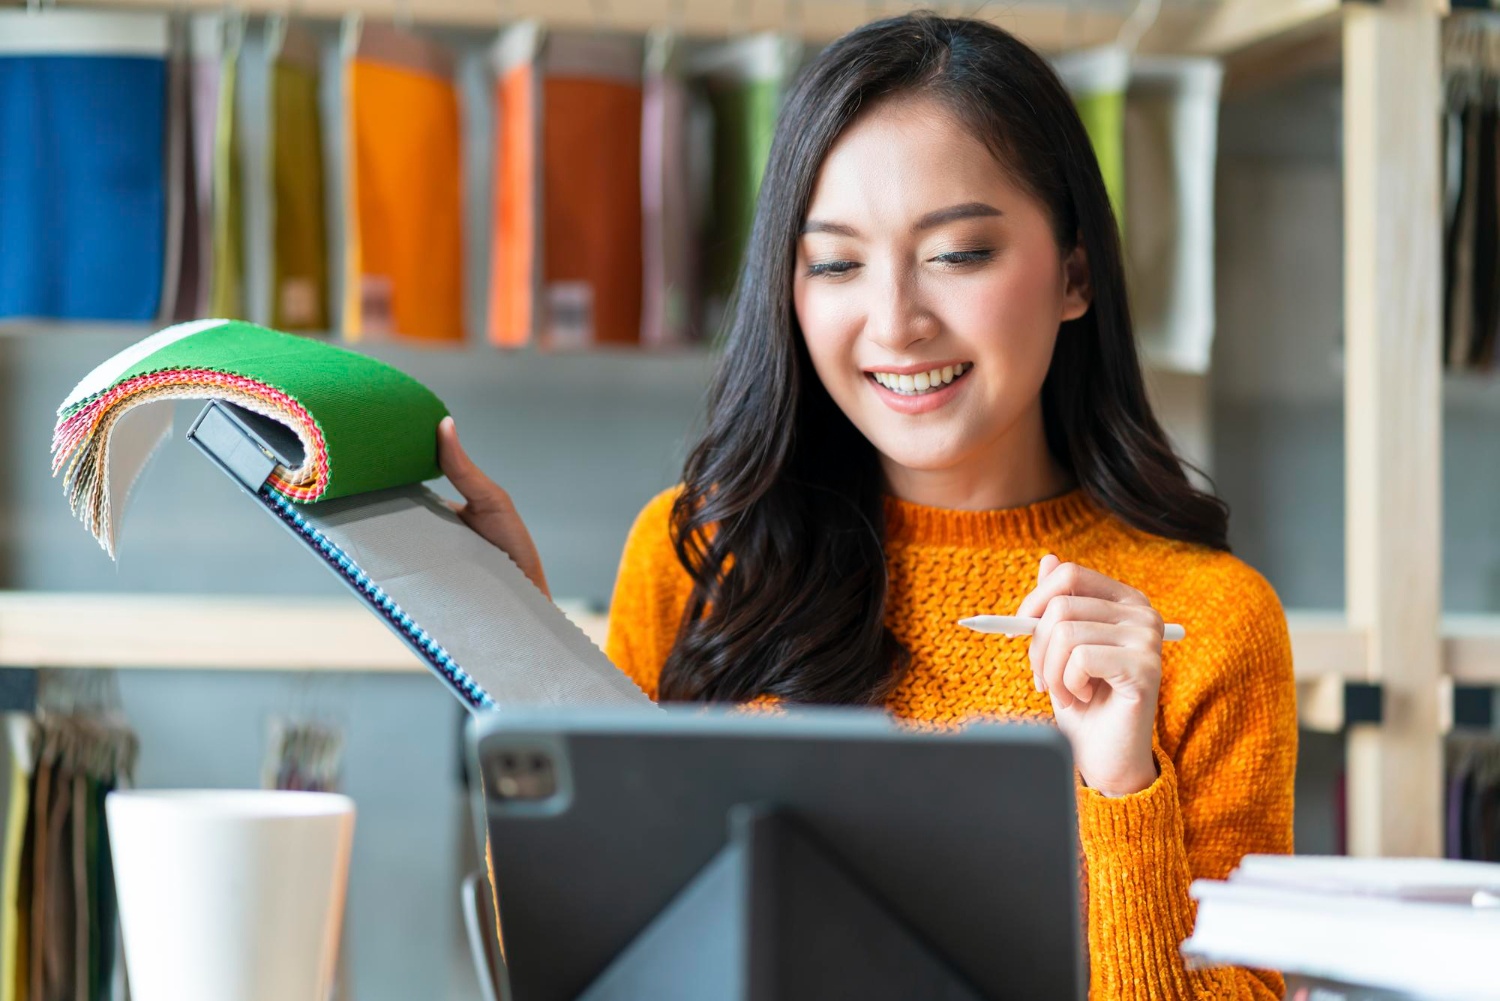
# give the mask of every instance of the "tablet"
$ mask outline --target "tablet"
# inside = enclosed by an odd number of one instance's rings
[[[482,781],[475,804],[487,821],[510,1001],[745,999],[940,997],[946,999],[1081,999],[1085,992],[1073,767],[1066,739],[1047,725],[986,723],[942,733],[914,729],[873,710],[801,710],[775,716],[693,708],[656,713],[517,711],[474,717],[469,748]],[[895,961],[908,942],[953,975],[950,981],[917,961]],[[762,886],[774,888],[769,906],[750,906]]]

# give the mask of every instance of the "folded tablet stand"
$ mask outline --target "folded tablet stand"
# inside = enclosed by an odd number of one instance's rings
[[[703,1001],[826,1001],[830,998],[857,997],[864,1001],[982,1001],[982,997],[789,814],[740,806],[731,813],[729,842],[581,996],[578,1001]]]

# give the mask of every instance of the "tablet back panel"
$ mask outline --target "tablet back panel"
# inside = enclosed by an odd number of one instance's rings
[[[475,719],[471,743],[488,795],[484,798],[513,1001],[573,1001],[725,845],[729,812],[741,803],[787,812],[987,999],[1082,998],[1084,991],[1073,769],[1065,740],[1050,726],[989,724],[943,735],[899,728],[881,713],[848,710],[801,711],[780,718],[680,709],[656,714],[587,716],[505,712]]]

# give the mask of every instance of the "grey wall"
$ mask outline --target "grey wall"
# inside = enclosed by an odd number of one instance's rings
[[[1216,479],[1233,508],[1232,539],[1239,552],[1267,575],[1289,607],[1340,609],[1344,601],[1344,559],[1342,190],[1338,83],[1327,79],[1228,102],[1224,106],[1219,190],[1218,291],[1221,307],[1213,377]],[[1443,487],[1444,607],[1451,611],[1500,611],[1500,377],[1452,375],[1445,378]]]
[[[1213,372],[1215,471],[1219,491],[1232,505],[1231,540],[1239,554],[1265,573],[1289,608],[1341,609],[1344,603],[1343,222],[1339,82],[1325,79],[1229,99],[1222,110],[1219,184],[1217,286],[1220,308]],[[1444,607],[1449,611],[1500,612],[1500,378],[1449,376],[1444,380],[1443,487]],[[1336,846],[1334,783],[1343,759],[1341,737],[1304,734],[1299,763],[1296,824],[1299,851],[1329,852]]]

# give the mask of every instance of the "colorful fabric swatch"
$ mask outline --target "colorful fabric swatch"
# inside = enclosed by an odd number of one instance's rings
[[[494,218],[496,126],[496,86],[491,53],[485,48],[465,50],[459,58],[456,76],[460,97],[463,172],[464,234],[464,325],[468,337],[484,337],[489,325],[489,287],[492,246],[494,242]]]
[[[22,985],[29,980],[23,958],[29,951],[28,937],[23,932],[30,925],[22,905],[21,891],[23,846],[29,813],[31,780],[34,771],[36,735],[31,717],[18,713],[0,714],[0,769],[5,770],[0,785],[6,791],[0,806],[4,811],[0,833],[0,1001],[25,1001]]]
[[[294,331],[326,331],[332,326],[328,306],[327,247],[322,115],[319,103],[320,75],[318,42],[307,28],[276,20],[268,51],[270,66],[270,94],[269,153],[272,187],[272,247],[270,325],[276,329]]]
[[[1073,97],[1075,105],[1091,140],[1116,218],[1122,232],[1125,228],[1125,154],[1124,139],[1126,95],[1130,77],[1131,54],[1121,46],[1106,46],[1070,53],[1055,60],[1054,66]]]
[[[1124,135],[1126,196],[1133,218],[1124,240],[1130,297],[1137,338],[1147,358],[1155,365],[1183,372],[1206,373],[1210,366],[1215,327],[1214,273],[1215,193],[1219,101],[1223,70],[1216,60],[1199,57],[1148,57],[1135,60],[1127,94]]]
[[[728,42],[698,52],[693,69],[703,80],[713,109],[714,129],[712,210],[706,225],[705,251],[708,257],[707,289],[717,314],[734,288],[753,222],[756,203],[783,94],[800,64],[802,51],[800,42],[779,34],[767,33]]]
[[[52,10],[32,14],[22,11],[0,11],[0,183],[0,317],[145,321],[155,318],[162,295],[168,207],[166,190],[168,26],[165,16]]]
[[[344,108],[347,143],[343,331],[349,339],[394,335],[423,341],[460,341],[464,338],[461,194],[462,180],[458,101],[451,56],[436,44],[404,32],[352,18],[345,22]]]
[[[498,243],[492,305],[492,339],[504,346],[525,343],[535,333],[545,348],[576,348],[598,343],[634,343],[640,339],[642,286],[641,263],[641,153],[643,44],[638,38],[549,31],[525,25],[501,38],[498,94],[504,138],[515,141],[500,148]],[[515,300],[540,293],[540,301],[527,308]]]
[[[542,266],[540,255],[540,192],[538,159],[541,75],[538,59],[543,36],[539,23],[523,22],[504,31],[495,44],[496,95],[495,216],[489,315],[489,340],[502,347],[518,347],[531,343],[536,333]]]
[[[294,468],[277,467],[270,486],[292,501],[317,501],[417,482],[436,476],[436,425],[447,412],[440,400],[419,383],[386,364],[339,347],[241,322],[209,319],[168,327],[106,361],[80,383],[59,408],[53,443],[53,473],[62,474],[72,510],[110,553],[114,554],[115,514],[161,433],[155,426],[146,433],[147,447],[132,451],[113,447],[122,422],[138,417],[144,405],[183,399],[221,399],[278,421],[290,428],[302,445],[302,461]],[[170,407],[154,409],[170,424]]]
[[[105,1001],[113,995],[111,984],[118,960],[118,924],[108,838],[103,819],[103,798],[118,785],[130,783],[139,750],[135,734],[118,719],[118,707],[102,712],[39,710],[36,715],[6,714],[0,735],[8,739],[10,752],[28,759],[23,771],[14,773],[25,789],[25,796],[12,796],[8,828],[24,837],[19,851],[6,853],[6,918],[0,925],[5,946],[0,997],[7,1001],[35,999],[71,999]]]
[[[236,107],[240,54],[245,32],[245,19],[241,14],[201,14],[191,18],[189,44],[191,53],[190,126],[197,220],[196,315],[242,316],[244,312],[243,214],[239,141]]]
[[[697,262],[703,197],[694,168],[707,163],[709,152],[699,141],[712,135],[694,127],[703,116],[695,116],[692,94],[687,84],[684,41],[670,31],[658,31],[648,37],[643,98],[641,160],[643,252],[643,290],[641,343],[648,346],[667,346],[685,343],[698,335]]]

